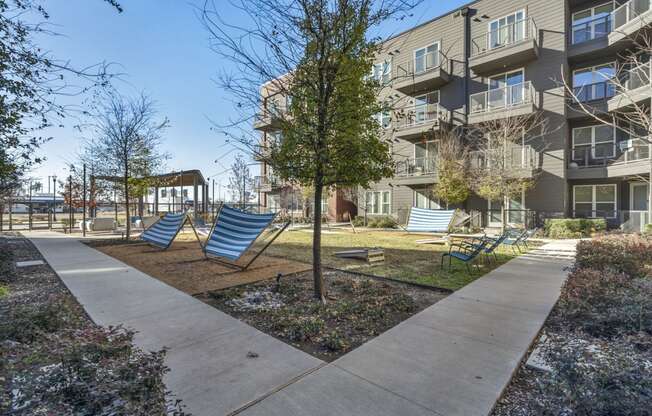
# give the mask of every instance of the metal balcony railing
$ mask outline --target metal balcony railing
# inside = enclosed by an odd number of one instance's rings
[[[396,163],[395,176],[400,177],[409,177],[435,174],[437,170],[437,164],[436,157],[424,157],[420,158],[408,158]]]
[[[621,75],[621,85],[625,91],[631,91],[644,86],[650,86],[652,83],[652,61],[646,63],[642,63],[635,67],[627,71],[624,71]]]
[[[490,31],[472,39],[471,44],[471,57],[486,53],[527,40],[538,40],[538,30],[534,21],[532,18],[526,18]]]
[[[397,66],[395,74],[395,78],[400,81],[408,77],[412,77],[420,75],[441,67],[445,67],[448,60],[440,51],[433,51],[418,57],[414,57],[412,60]]]
[[[603,167],[611,165],[625,164],[639,161],[649,159],[649,146],[645,139],[638,138],[631,140],[630,146],[621,151],[621,146],[614,143],[607,143],[595,145],[576,146],[572,149],[571,156],[571,160],[569,163],[569,168]]]
[[[611,13],[614,30],[617,30],[629,22],[649,11],[652,10],[652,0],[630,0],[617,8]]]
[[[399,118],[395,123],[396,129],[401,130],[423,125],[439,125],[442,119],[443,113],[438,103],[433,104],[423,105],[405,108],[402,112],[405,115]]]
[[[259,190],[272,187],[273,188],[279,186],[281,183],[280,179],[275,175],[264,175],[262,176],[258,176],[254,177],[254,189]]]
[[[589,84],[577,86],[573,88],[574,96],[581,102],[585,102],[609,98],[614,97],[616,88],[612,81],[605,80],[605,81]]]
[[[472,151],[469,153],[469,157],[471,168],[476,169],[488,169],[493,167],[508,170],[512,169],[516,171],[523,170],[531,170],[537,167],[538,160],[536,150],[529,145],[511,145],[505,149],[500,148],[494,149],[487,149]]]
[[[612,30],[612,17],[611,13],[606,15],[597,17],[587,21],[571,25],[571,44],[577,44],[596,39],[606,37]]]
[[[474,94],[470,96],[470,103],[471,109],[470,113],[481,113],[496,110],[503,110],[520,105],[534,102],[534,90],[530,80],[519,84],[505,86],[501,88],[491,89],[487,91]]]

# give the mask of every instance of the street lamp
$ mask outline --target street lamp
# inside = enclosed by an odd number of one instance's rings
[[[56,221],[56,179],[57,179],[56,175],[54,175],[52,176],[53,188],[53,221]]]

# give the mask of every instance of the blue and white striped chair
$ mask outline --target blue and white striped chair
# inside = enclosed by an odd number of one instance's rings
[[[273,238],[267,242],[263,248],[250,260],[243,266],[235,263],[247,252],[258,238],[276,217],[276,213],[264,214],[249,213],[223,204],[203,248],[204,254],[208,258],[242,270],[247,269],[256,259],[280,234],[289,225],[289,221],[276,232]]]
[[[144,241],[150,244],[165,250],[171,245],[176,236],[183,227],[187,219],[187,213],[172,213],[168,212],[165,216],[149,227],[142,233],[141,238]]]
[[[456,213],[456,210],[434,210],[412,207],[410,211],[407,225],[405,229],[407,232],[416,233],[448,233]]]

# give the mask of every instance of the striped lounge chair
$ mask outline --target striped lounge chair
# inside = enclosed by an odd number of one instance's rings
[[[176,236],[183,227],[188,218],[186,212],[182,213],[168,213],[162,218],[146,229],[141,235],[142,240],[152,245],[165,250],[171,245]]]
[[[264,214],[249,213],[224,204],[220,209],[203,249],[206,258],[217,261],[223,264],[242,270],[246,270],[284,230],[291,223],[289,222],[277,229],[274,236],[264,246],[258,253],[243,266],[236,263],[251,247],[258,238],[276,217],[276,213]]]
[[[410,211],[407,225],[405,230],[410,233],[448,233],[456,214],[456,210],[434,210],[412,207]]]

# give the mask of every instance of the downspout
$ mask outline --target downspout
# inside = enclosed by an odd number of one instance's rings
[[[463,22],[464,28],[463,32],[464,46],[463,56],[464,74],[463,80],[464,102],[464,125],[468,126],[468,117],[470,109],[469,104],[470,106],[470,74],[469,61],[471,49],[471,32],[470,28],[471,22],[471,11],[469,7],[465,7],[459,12],[463,18]]]

